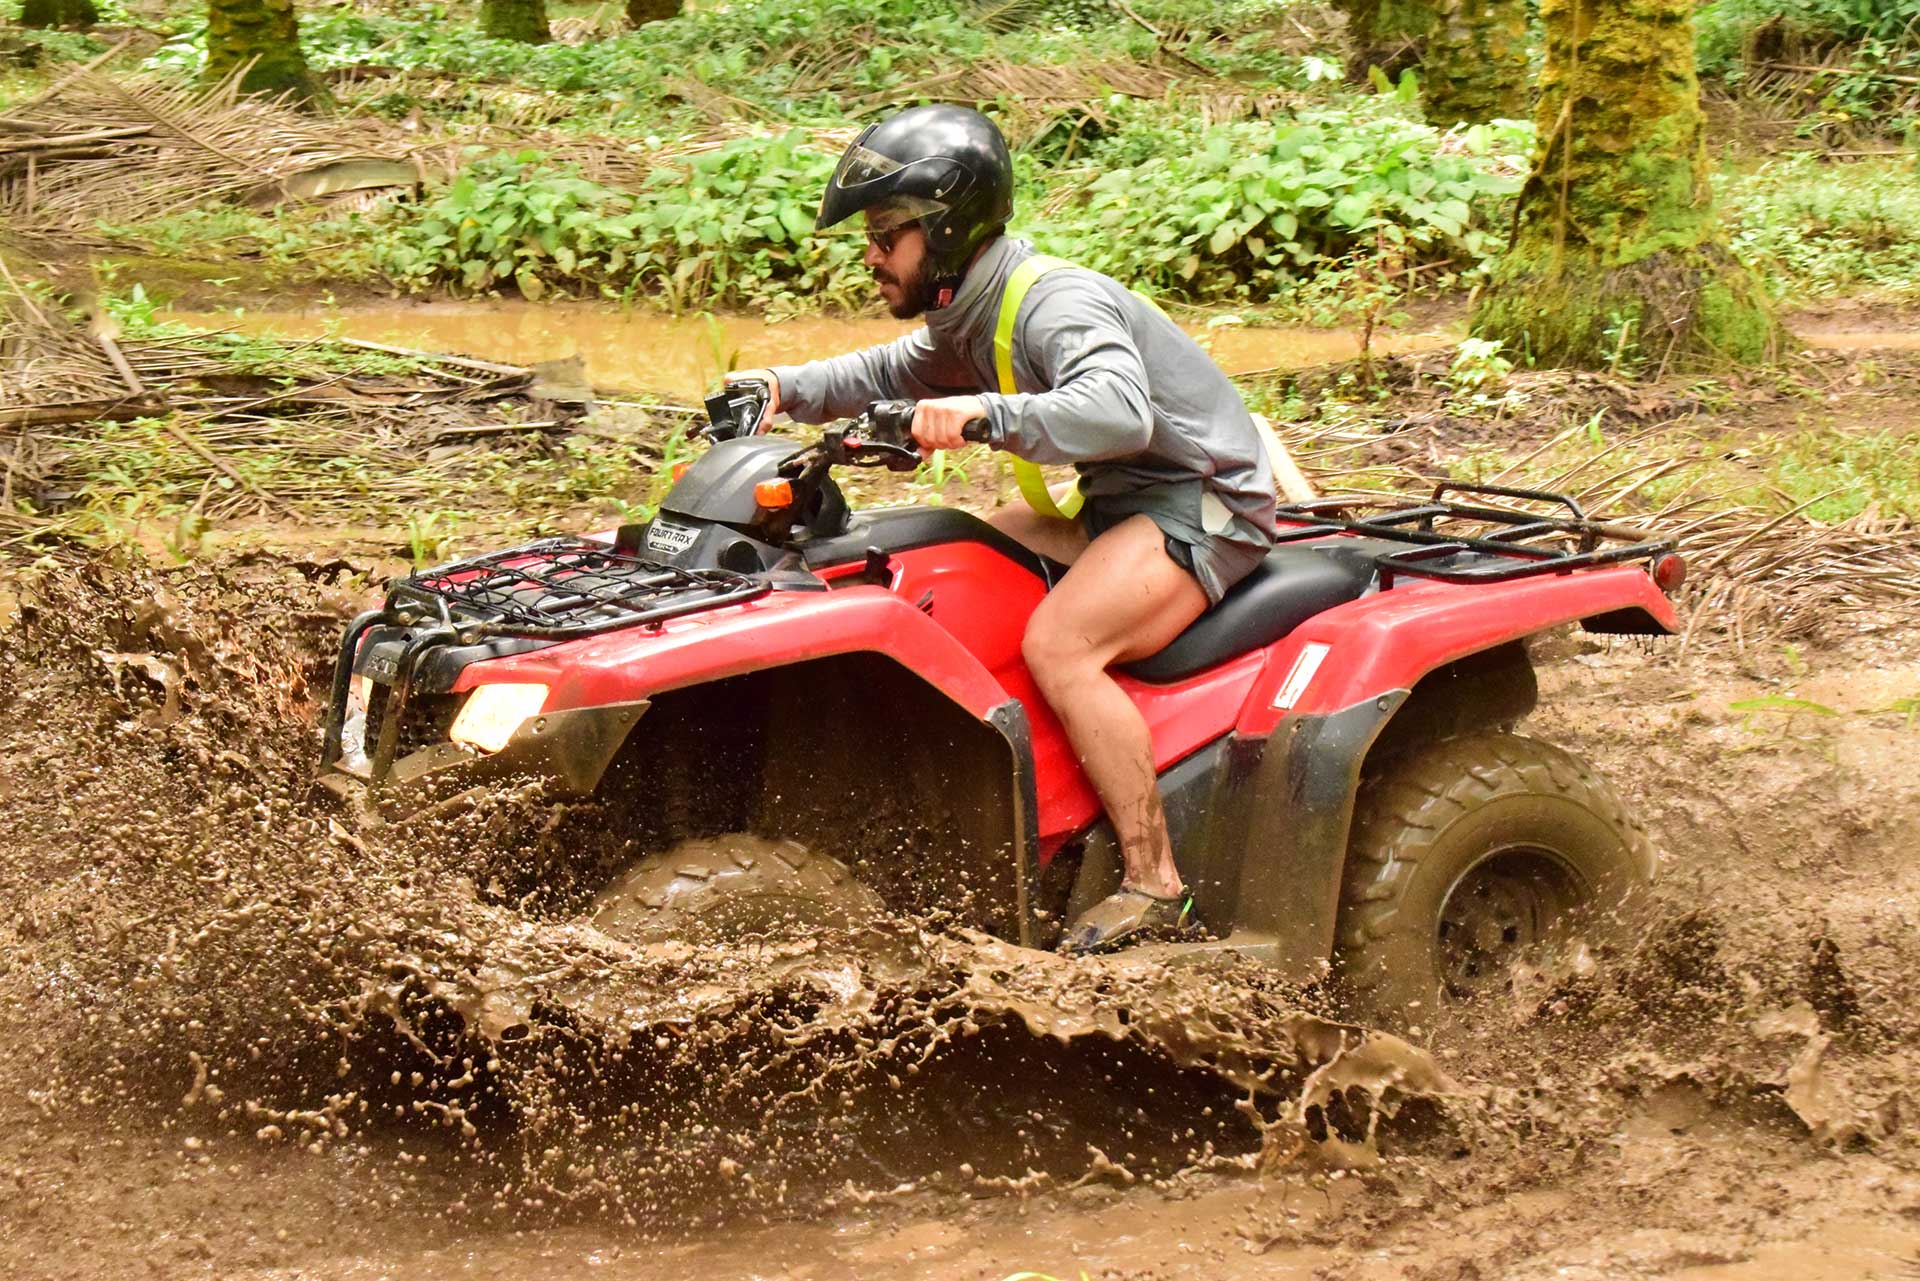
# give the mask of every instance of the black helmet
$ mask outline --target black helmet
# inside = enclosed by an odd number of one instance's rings
[[[893,226],[916,220],[925,232],[934,273],[946,286],[956,286],[974,250],[1011,217],[1013,177],[1009,150],[997,127],[983,114],[950,104],[910,108],[864,130],[845,151],[823,197],[815,230],[826,229],[863,210]]]

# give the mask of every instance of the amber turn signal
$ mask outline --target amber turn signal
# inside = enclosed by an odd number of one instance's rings
[[[763,509],[776,510],[790,506],[793,502],[792,484],[784,478],[756,483],[754,491],[755,502]]]
[[[673,464],[671,471],[671,476],[674,483],[678,483],[691,466],[690,462],[683,461]]]

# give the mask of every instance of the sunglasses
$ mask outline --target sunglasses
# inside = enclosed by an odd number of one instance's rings
[[[911,224],[904,224],[884,231],[869,230],[865,233],[868,244],[883,255],[890,255],[903,235],[910,229]]]

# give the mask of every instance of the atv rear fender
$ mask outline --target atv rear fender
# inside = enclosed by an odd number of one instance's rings
[[[1674,633],[1678,621],[1671,604],[1642,568],[1626,565],[1555,576],[1473,586],[1405,583],[1317,615],[1274,646],[1227,743],[1235,768],[1222,770],[1207,825],[1194,861],[1221,865],[1236,943],[1302,979],[1320,974],[1331,951],[1354,802],[1363,772],[1403,749],[1483,727],[1510,726],[1532,710],[1538,694],[1525,641],[1555,627],[1598,619],[1610,630]]]

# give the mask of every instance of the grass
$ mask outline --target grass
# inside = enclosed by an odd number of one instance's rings
[[[1846,292],[1894,302],[1920,300],[1920,177],[1916,157],[1830,162],[1806,153],[1769,161],[1748,172],[1722,177],[1717,195],[1735,252],[1760,272],[1767,289],[1777,298],[1827,297]]]

